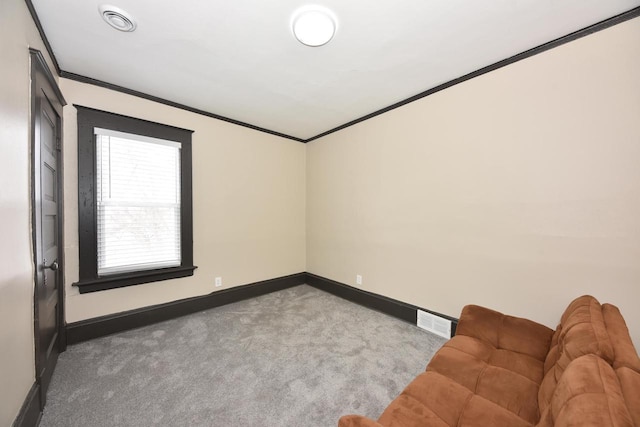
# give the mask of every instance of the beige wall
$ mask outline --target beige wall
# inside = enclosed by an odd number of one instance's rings
[[[640,18],[626,23],[480,77],[309,144],[304,145],[134,97],[64,79],[59,82],[69,105],[64,109],[65,189],[66,318],[70,322],[212,292],[214,276],[223,276],[223,289],[305,270],[353,285],[356,273],[363,275],[365,289],[457,317],[463,304],[478,303],[554,326],[563,308],[574,297],[587,292],[621,307],[636,343],[640,347],[640,313],[635,309],[640,297],[640,129],[640,50]],[[76,115],[74,103],[194,130],[194,261],[199,267],[193,277],[83,295],[70,285],[77,279],[77,178]],[[1,182],[9,183],[0,194],[0,212],[3,222],[0,256],[6,268],[0,272],[0,425],[10,425],[34,380],[33,319],[33,273],[30,230],[29,135],[29,46],[45,51],[23,0],[0,1],[0,104]]]
[[[64,109],[65,189],[66,319],[70,322],[189,297],[207,294],[214,291],[305,271],[305,148],[303,144],[102,88],[61,78],[60,85],[69,105]],[[77,289],[70,285],[78,279],[77,173],[77,129],[76,110],[72,103],[193,130],[194,263],[199,267],[191,277],[80,295]],[[215,276],[223,277],[223,288],[214,288]]]
[[[30,228],[30,68],[29,47],[41,50],[48,61],[48,56],[23,0],[1,0],[0,8],[0,181],[3,185],[0,194],[0,217],[2,221],[2,229],[0,233],[0,257],[3,267],[0,274],[0,426],[7,426],[13,422],[35,378],[34,361],[33,310],[33,267]]]
[[[621,307],[636,345],[640,349],[640,116],[640,19],[638,18],[466,82],[308,144],[307,159],[307,268],[310,272],[355,286],[355,274],[362,274],[364,289],[457,317],[465,303],[481,304],[512,314],[529,317],[554,328],[568,302],[586,293]]]

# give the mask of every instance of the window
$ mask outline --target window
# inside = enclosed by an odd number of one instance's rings
[[[79,106],[78,113],[79,242],[80,263],[78,287],[81,293],[90,292],[193,275],[194,270],[192,252],[191,131]]]
[[[102,129],[95,127],[96,143],[96,203],[98,276],[104,276],[125,272],[177,266],[181,265],[180,228],[180,143]]]

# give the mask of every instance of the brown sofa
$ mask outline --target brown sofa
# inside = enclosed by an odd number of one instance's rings
[[[627,327],[618,309],[610,304],[601,304],[592,296],[583,296],[573,301],[565,311],[555,331],[532,321],[505,315],[479,306],[466,306],[462,311],[456,335],[435,354],[424,372],[414,379],[386,409],[377,422],[362,416],[350,415],[340,418],[339,427],[388,427],[507,426],[511,427],[590,426],[640,427],[640,360],[629,336]]]

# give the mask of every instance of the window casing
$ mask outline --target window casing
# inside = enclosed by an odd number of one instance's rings
[[[196,268],[193,264],[191,170],[191,131],[75,105],[78,111],[79,257],[79,281],[75,284],[82,293],[190,276]]]

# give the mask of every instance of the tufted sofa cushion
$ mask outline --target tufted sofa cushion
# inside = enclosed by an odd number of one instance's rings
[[[537,399],[539,387],[544,375],[544,359],[549,347],[553,331],[545,326],[523,319],[505,315],[482,307],[472,305],[464,308],[456,335],[439,350],[428,365],[427,372],[436,372],[464,387],[476,397],[479,397],[516,416],[527,423],[535,423],[539,418]]]
[[[566,427],[570,426],[599,427],[634,427],[634,423],[628,408],[617,376],[612,367],[603,359],[592,354],[580,357],[570,363],[559,380],[548,405],[543,414],[538,427]]]
[[[573,301],[565,311],[553,336],[550,349],[545,361],[544,368],[545,375],[541,385],[538,397],[538,404],[541,413],[545,411],[549,403],[559,380],[570,362],[583,355],[592,354],[600,357],[611,364],[614,358],[613,346],[609,337],[600,303],[593,296],[582,296]]]
[[[544,362],[548,352],[552,335],[554,331],[542,325],[527,319],[511,316],[483,307],[475,305],[468,305],[463,308],[455,336],[466,336],[473,337],[490,345],[495,348],[506,350],[527,355]]]
[[[525,319],[505,315],[482,307],[471,305],[463,309],[455,336],[436,353],[423,373],[417,376],[386,409],[377,422],[361,416],[353,415],[341,417],[339,427],[443,427],[452,426],[567,427],[571,426],[640,427],[640,361],[631,340],[625,323],[617,307],[607,304],[602,305],[592,296],[583,296],[573,301],[565,311],[555,332],[547,327]]]
[[[340,419],[340,427],[426,427],[481,426],[538,427],[632,427],[640,425],[632,414],[640,401],[630,401],[624,390],[624,380],[627,374],[631,374],[629,388],[637,398],[640,385],[640,374],[626,367],[616,371],[604,360],[594,355],[586,355],[576,359],[569,364],[553,393],[550,403],[537,424],[530,424],[511,412],[472,393],[464,387],[436,373],[428,372],[419,375],[385,411],[377,422],[361,416],[351,415]]]
[[[636,352],[630,337],[628,329],[624,320],[618,308],[610,304],[602,304],[602,310],[604,319],[612,344],[614,352],[614,356],[613,367],[619,380],[623,394],[632,418],[636,426],[640,426],[640,358]]]
[[[616,374],[619,380],[623,396],[629,410],[632,418],[636,426],[640,426],[640,372],[631,369],[626,367],[623,367],[616,369]]]
[[[506,315],[480,306],[468,305],[463,309],[457,329],[457,335],[447,342],[433,357],[424,373],[420,374],[384,412],[377,423],[364,417],[354,416],[343,417],[340,421],[340,427],[383,427],[460,426],[495,426],[530,427],[539,420],[537,400],[539,386],[544,374],[544,361],[552,338],[553,330],[529,320]]]
[[[603,318],[610,338],[614,355],[613,368],[617,369],[622,367],[626,367],[638,372],[640,372],[640,359],[631,340],[627,326],[619,310],[616,306],[609,304],[602,304],[602,310]]]

